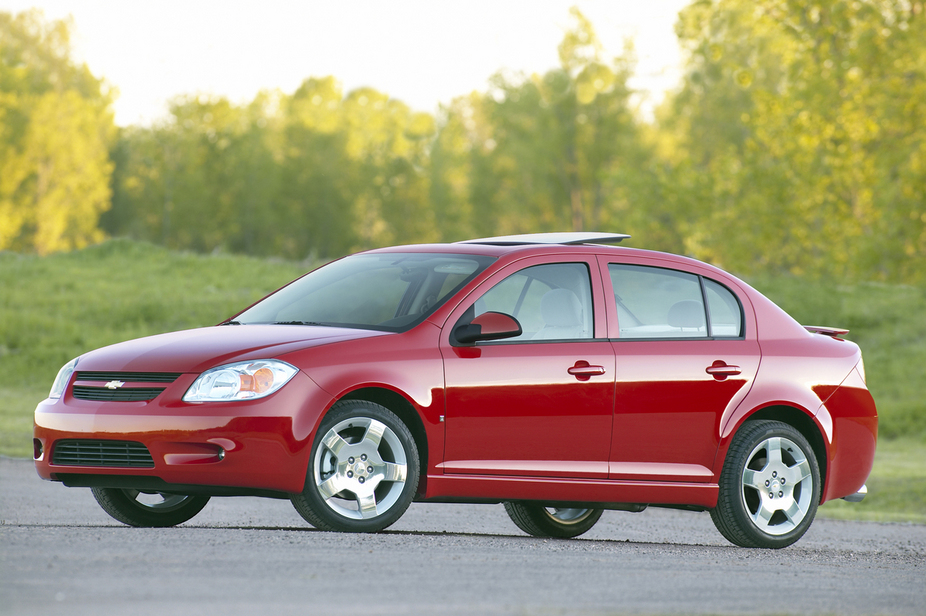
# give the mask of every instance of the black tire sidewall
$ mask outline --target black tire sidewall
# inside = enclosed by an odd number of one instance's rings
[[[815,452],[801,432],[792,426],[778,421],[763,420],[745,423],[736,434],[727,455],[720,478],[718,505],[711,513],[718,530],[729,540],[735,544],[744,547],[771,548],[775,549],[789,546],[801,538],[812,523],[819,505],[822,486],[819,467]],[[813,490],[808,511],[794,529],[782,535],[772,535],[758,528],[752,520],[743,500],[742,476],[753,450],[762,442],[773,437],[787,438],[800,448],[810,467]]]
[[[127,525],[138,527],[168,527],[177,525],[187,521],[199,513],[211,499],[207,496],[186,496],[183,502],[173,507],[162,511],[140,504],[127,494],[126,490],[118,488],[92,488],[93,495],[102,508],[113,518]]]
[[[598,521],[603,513],[602,509],[590,509],[590,514],[585,518],[577,522],[570,523],[558,521],[550,516],[545,510],[546,505],[529,502],[505,502],[505,509],[511,519],[520,529],[529,534],[536,537],[569,538],[580,536],[592,528]]]

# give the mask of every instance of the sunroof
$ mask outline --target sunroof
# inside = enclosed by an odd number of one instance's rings
[[[563,232],[559,233],[543,233],[502,236],[469,240],[458,242],[464,244],[512,245],[543,244],[579,245],[584,244],[615,244],[632,236],[625,234],[585,232]]]

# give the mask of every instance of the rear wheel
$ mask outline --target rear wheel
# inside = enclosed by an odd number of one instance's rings
[[[512,521],[522,530],[531,535],[539,537],[571,538],[583,534],[592,528],[602,515],[602,509],[551,507],[547,507],[540,504],[525,502],[504,502],[505,509]]]
[[[394,413],[377,404],[356,400],[347,400],[336,404],[322,422],[315,439],[304,491],[291,496],[292,503],[303,518],[320,530],[351,532],[375,532],[390,526],[406,511],[417,490],[419,475],[419,457],[416,444],[408,428]]]
[[[209,501],[209,497],[169,494],[157,492],[145,492],[131,489],[109,488],[92,488],[92,492],[99,505],[113,518],[127,525],[139,527],[168,527],[177,525],[187,521],[199,513]]]
[[[805,437],[793,427],[781,422],[764,420],[746,423],[734,437],[721,473],[718,504],[711,512],[711,517],[719,531],[731,542],[742,547],[779,548],[789,546],[802,537],[813,521],[820,499],[820,476],[818,463],[811,447]]]

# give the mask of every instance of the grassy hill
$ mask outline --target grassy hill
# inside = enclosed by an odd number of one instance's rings
[[[45,397],[58,369],[67,361],[88,350],[127,339],[174,330],[215,324],[314,266],[306,264],[224,255],[202,255],[174,252],[153,245],[125,240],[112,240],[84,250],[45,257],[0,253],[0,375],[0,455],[31,456],[31,421],[35,404]],[[926,289],[918,287],[811,281],[786,277],[749,280],[752,284],[803,323],[851,328],[850,338],[862,346],[870,389],[878,404],[880,419],[879,458],[869,486],[873,495],[859,506],[837,503],[822,508],[825,515],[926,521],[926,378]]]
[[[89,350],[120,341],[163,332],[216,324],[310,269],[311,265],[224,255],[202,255],[174,252],[150,244],[121,240],[114,240],[77,252],[40,257],[0,252],[0,373],[6,377],[0,380],[0,455],[31,456],[31,416],[37,402],[45,398],[59,368],[69,360]]]

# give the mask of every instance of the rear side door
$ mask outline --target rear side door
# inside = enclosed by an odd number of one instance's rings
[[[747,325],[743,305],[733,289],[698,272],[683,270],[661,262],[622,262],[602,257],[601,264],[608,302],[609,333],[616,358],[615,412],[609,478],[631,480],[709,482],[720,439],[721,422],[748,393],[759,367],[760,353],[755,334]]]

